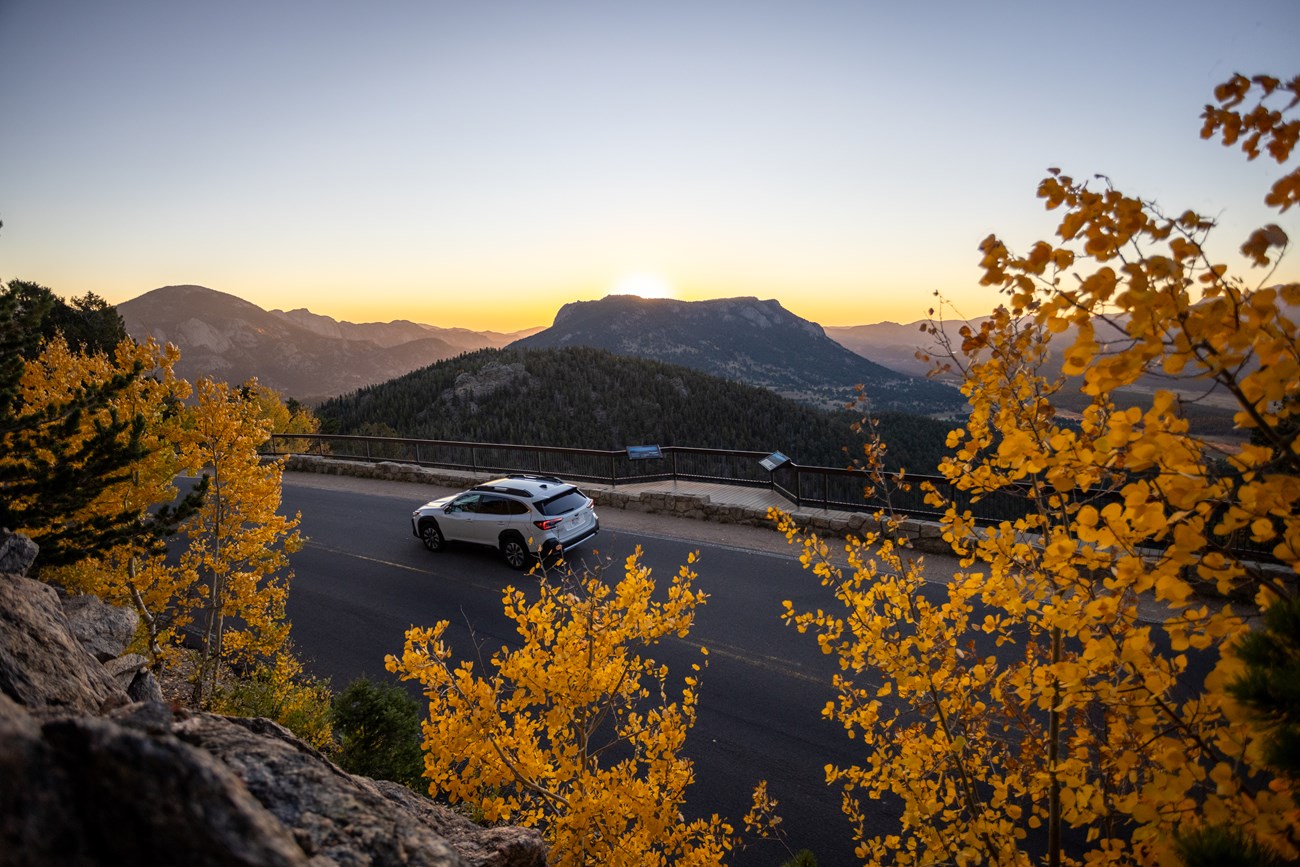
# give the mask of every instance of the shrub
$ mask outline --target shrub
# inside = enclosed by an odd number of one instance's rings
[[[251,675],[220,686],[214,698],[212,708],[216,712],[239,716],[268,718],[288,728],[292,733],[317,749],[329,750],[334,742],[329,713],[331,693],[329,681],[306,674],[298,660],[285,650],[273,660],[255,669]]]
[[[401,687],[372,681],[363,676],[351,682],[334,700],[331,719],[340,744],[336,760],[340,767],[351,773],[392,781],[420,791],[423,768],[419,706]]]

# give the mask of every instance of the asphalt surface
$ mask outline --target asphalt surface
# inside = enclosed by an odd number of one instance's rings
[[[608,509],[600,511],[602,532],[569,556],[571,561],[611,562],[616,570],[638,544],[656,575],[666,580],[697,550],[698,588],[711,595],[687,639],[667,639],[651,654],[669,666],[675,687],[708,647],[698,723],[688,737],[686,752],[696,763],[696,782],[688,792],[687,817],[717,813],[738,824],[749,807],[752,787],[766,778],[791,849],[810,848],[824,867],[855,863],[850,827],[840,810],[840,793],[825,784],[823,766],[864,761],[839,726],[821,718],[821,709],[833,696],[830,683],[838,665],[820,652],[814,639],[780,623],[783,599],[801,608],[829,607],[834,602],[816,578],[799,564],[796,551],[776,531]],[[502,613],[501,596],[506,586],[533,587],[537,579],[511,571],[495,550],[461,545],[433,555],[411,534],[409,515],[418,504],[455,491],[428,485],[286,472],[284,484],[285,508],[300,512],[307,545],[291,559],[295,575],[288,604],[294,644],[314,674],[329,677],[337,690],[359,675],[385,679],[384,657],[401,652],[405,628],[449,619],[448,639],[457,659],[486,659],[503,645],[517,645],[512,624]],[[775,865],[789,857],[782,846],[767,841],[736,855],[734,865]],[[890,819],[882,809],[879,832],[888,829]],[[937,576],[952,564],[934,563]]]
[[[767,779],[791,850],[811,849],[822,867],[855,864],[851,829],[840,808],[840,792],[825,785],[823,767],[865,763],[868,756],[838,725],[821,718],[821,709],[834,697],[830,685],[838,667],[834,658],[820,653],[813,635],[801,635],[780,621],[783,600],[792,600],[797,610],[835,609],[839,604],[798,561],[799,551],[773,530],[598,508],[603,529],[590,543],[570,553],[570,561],[609,562],[615,571],[638,545],[644,549],[643,561],[666,581],[696,551],[697,588],[710,595],[687,639],[666,639],[649,654],[671,668],[670,690],[701,660],[700,647],[709,648],[697,724],[688,737],[685,753],[695,761],[696,781],[688,792],[686,818],[719,814],[739,826],[756,782]],[[449,619],[448,637],[456,659],[486,660],[501,647],[518,645],[512,623],[502,614],[501,595],[506,586],[535,587],[537,578],[512,571],[494,549],[458,545],[436,555],[426,551],[410,531],[410,512],[422,503],[456,491],[428,485],[299,473],[284,474],[285,508],[300,512],[307,545],[291,559],[295,573],[288,608],[295,644],[313,672],[330,678],[339,690],[359,674],[385,679],[384,655],[401,653],[405,628]],[[957,565],[953,558],[927,554],[925,595],[937,603]],[[730,859],[736,865],[778,865],[789,856],[780,844],[762,842]],[[1214,661],[1212,652],[1193,654],[1177,701],[1194,695]],[[897,814],[884,804],[867,805],[869,836],[895,831]],[[1147,600],[1138,618],[1158,624],[1169,615],[1164,605]],[[1018,656],[1014,645],[998,648],[977,635],[977,653]],[[1067,848],[1085,849],[1081,830],[1067,834]],[[1156,653],[1170,652],[1159,639]]]

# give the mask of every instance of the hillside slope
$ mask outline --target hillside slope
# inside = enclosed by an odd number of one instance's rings
[[[936,340],[922,330],[929,322],[924,320],[906,324],[886,322],[854,326],[826,326],[824,330],[827,336],[851,351],[900,372],[915,376],[926,376],[934,365],[919,359],[915,356],[920,349],[933,350]]]
[[[139,340],[150,336],[177,345],[182,352],[177,374],[191,380],[204,375],[235,384],[253,377],[286,395],[310,403],[398,376],[436,361],[491,344],[492,337],[473,338],[474,333],[456,329],[433,329],[410,322],[355,326],[302,310],[289,313],[268,311],[232,295],[199,286],[164,286],[116,306],[130,335]],[[440,335],[439,331],[450,332],[452,340]],[[514,335],[497,335],[502,341]]]
[[[771,391],[704,374],[688,368],[624,356],[585,347],[527,350],[515,346],[501,350],[486,350],[445,360],[411,374],[324,402],[317,410],[327,430],[339,433],[389,435],[448,440],[609,449],[648,444],[769,451],[780,450],[804,465],[846,466],[860,451],[860,438],[849,428],[854,418],[850,413],[824,411],[778,396]],[[923,417],[883,414],[892,464],[902,463],[916,473],[932,473],[950,425]]]

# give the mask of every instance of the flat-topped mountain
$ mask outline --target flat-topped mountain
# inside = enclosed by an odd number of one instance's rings
[[[513,348],[531,349],[582,346],[689,367],[710,374],[758,386],[817,405],[838,406],[852,399],[855,384],[864,383],[876,409],[931,413],[954,411],[965,403],[958,392],[951,387],[895,371],[856,354],[828,337],[823,327],[786,311],[778,301],[747,297],[689,302],[622,295],[595,301],[569,303],[560,309],[551,327],[509,345]]]
[[[355,324],[301,310],[287,312],[266,310],[232,295],[200,286],[164,286],[116,306],[130,335],[139,340],[150,336],[177,345],[182,352],[177,374],[188,379],[207,376],[237,384],[253,377],[291,397],[310,403],[390,379],[467,351],[503,345],[520,335],[445,329],[408,322]]]

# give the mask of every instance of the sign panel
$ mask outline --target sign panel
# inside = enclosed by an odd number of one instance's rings
[[[662,458],[662,454],[660,446],[656,445],[649,445],[645,446],[626,446],[627,456],[629,460],[638,460]]]
[[[789,462],[790,458],[778,451],[776,451],[759,462],[764,468],[770,472],[785,463]]]

